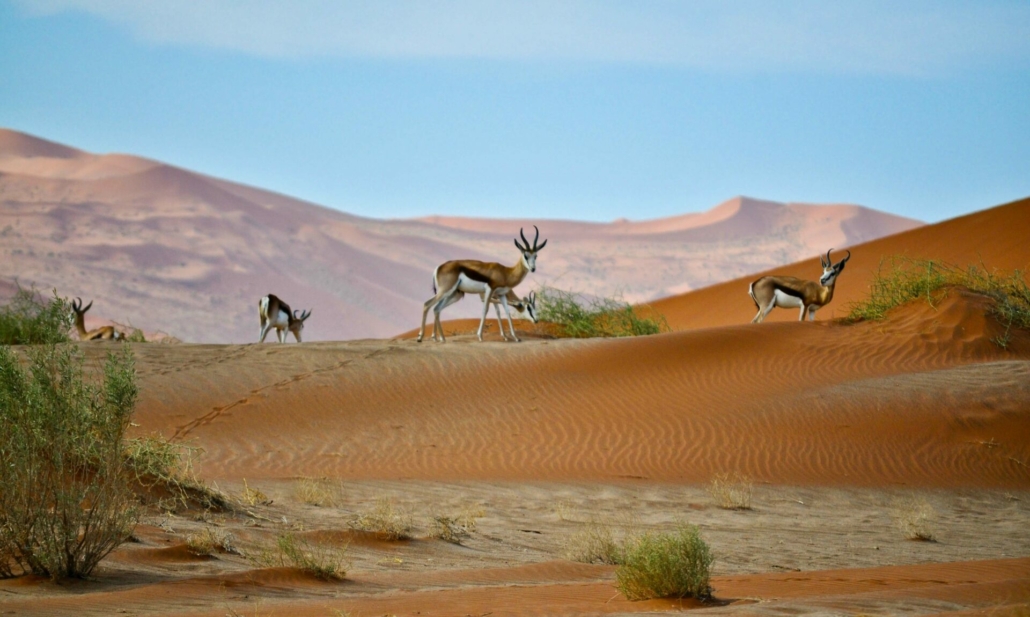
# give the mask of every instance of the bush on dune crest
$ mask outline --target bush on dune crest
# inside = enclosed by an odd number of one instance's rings
[[[992,312],[1007,329],[1014,327],[1030,330],[1030,291],[1024,274],[1019,269],[1007,274],[987,269],[983,264],[962,269],[939,261],[893,257],[881,262],[879,270],[873,280],[868,298],[851,304],[848,321],[882,320],[888,311],[912,300],[923,298],[932,306],[943,298],[949,288],[964,287],[987,296],[994,300]]]
[[[610,298],[600,298],[585,302],[581,301],[575,293],[545,286],[538,293],[538,316],[541,321],[553,323],[559,327],[561,336],[572,338],[617,337],[651,335],[671,331],[663,316],[652,311],[647,315],[638,307]]]

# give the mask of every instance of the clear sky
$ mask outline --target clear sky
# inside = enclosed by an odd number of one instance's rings
[[[856,203],[932,222],[1030,195],[1030,1],[921,1],[493,0],[265,0],[250,2],[222,0],[0,0],[0,125],[89,150],[138,154],[370,217],[404,217],[438,214],[599,220],[656,218],[707,209],[736,194],[785,201]]]

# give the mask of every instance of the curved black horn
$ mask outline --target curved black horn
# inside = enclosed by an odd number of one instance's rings
[[[535,234],[533,245],[533,249],[537,251],[538,247],[537,245],[539,238],[539,231],[538,227],[534,224]]]
[[[524,234],[524,230],[520,226],[520,235],[522,239],[523,244],[526,248],[522,250],[529,251],[530,249],[530,244]]]
[[[850,250],[847,250],[847,255],[841,262],[842,264],[846,262],[851,258],[851,254]]]
[[[302,321],[307,319],[311,314],[311,310],[303,310],[300,318]]]
[[[89,304],[84,307],[81,306],[81,299],[80,301],[80,310],[83,314],[84,313],[89,310],[93,303],[92,299]]]
[[[832,261],[830,255],[834,249],[832,247],[827,253],[825,259],[825,266],[828,267],[832,264]]]

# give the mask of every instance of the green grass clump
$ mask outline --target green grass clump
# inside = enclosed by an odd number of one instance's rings
[[[139,517],[135,500],[124,465],[123,437],[138,395],[133,358],[128,348],[108,354],[101,379],[86,379],[81,351],[71,345],[42,345],[27,348],[27,371],[9,346],[0,346],[0,578],[30,573],[57,579],[87,577],[103,557],[129,537]]]
[[[1030,291],[1024,273],[1018,269],[1008,274],[988,269],[984,266],[969,266],[964,269],[938,261],[897,257],[882,261],[871,286],[869,296],[864,300],[851,304],[847,321],[882,320],[891,309],[916,299],[924,299],[932,306],[941,300],[951,287],[964,287],[993,299],[992,312],[1007,329],[1015,328],[1030,329]],[[1007,335],[998,343],[1006,343]]]
[[[58,297],[55,290],[53,299],[46,300],[33,288],[27,289],[19,287],[10,303],[0,308],[0,344],[11,345],[38,344],[54,344],[68,341],[72,320],[70,304],[63,298]]]
[[[714,559],[708,546],[701,537],[697,527],[684,524],[671,533],[646,533],[626,543],[622,561],[616,572],[617,587],[630,601],[654,598],[677,598],[692,597],[703,600],[711,596],[710,578],[711,568]]]
[[[610,298],[595,299],[585,303],[580,300],[575,293],[554,288],[544,287],[538,293],[538,316],[541,321],[553,323],[559,327],[562,336],[573,338],[616,337],[651,335],[671,331],[663,315],[651,311],[649,316],[642,314],[639,309],[627,303]]]

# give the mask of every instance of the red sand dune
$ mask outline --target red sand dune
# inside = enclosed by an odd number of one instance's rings
[[[305,331],[306,341],[387,336],[416,325],[423,303],[430,295],[432,269],[448,259],[467,258],[514,263],[518,255],[511,241],[520,228],[538,224],[549,243],[536,274],[522,285],[521,294],[543,283],[597,295],[621,294],[629,301],[650,300],[801,258],[828,244],[851,244],[918,226],[918,222],[857,206],[782,204],[738,197],[705,212],[652,221],[600,223],[474,219],[377,220],[354,216],[281,195],[129,155],[96,155],[0,128],[0,277],[97,301],[87,320],[112,320],[196,342],[250,342],[257,334],[256,302],[265,294],[274,292],[296,308],[314,308]],[[466,301],[448,311],[454,317],[476,315],[476,306]]]
[[[833,302],[817,313],[817,320],[847,315],[849,304],[866,297],[870,285],[882,261],[893,256],[937,260],[961,267],[982,264],[989,268],[1010,272],[1015,269],[1026,271],[1030,265],[1030,245],[1027,233],[1030,228],[1030,198],[1028,198],[936,224],[911,230],[850,247],[853,255],[837,282]],[[763,275],[779,274],[814,280],[822,273],[818,256],[807,260],[721,283],[693,292],[648,303],[665,316],[674,329],[689,329],[749,323],[757,311],[747,292],[750,283]],[[797,310],[775,309],[767,320],[784,321],[797,320]],[[833,253],[834,262],[844,257],[843,251]]]

